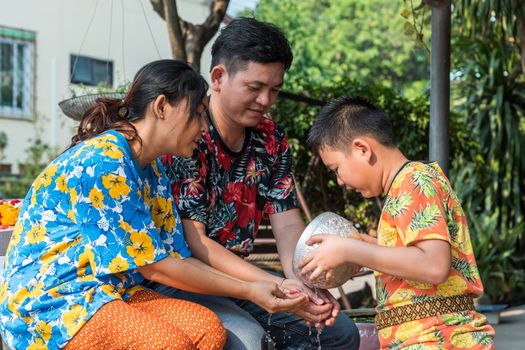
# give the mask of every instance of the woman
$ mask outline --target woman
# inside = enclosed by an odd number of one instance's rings
[[[163,154],[190,156],[205,128],[203,118],[207,83],[186,64],[172,60],[159,60],[146,65],[136,75],[125,100],[100,99],[83,119],[69,149],[53,161],[35,180],[25,200],[7,252],[3,284],[0,289],[0,313],[4,340],[15,349],[221,349],[225,341],[225,332],[216,315],[202,306],[185,301],[168,298],[139,286],[144,278],[193,292],[223,295],[252,300],[271,312],[296,309],[306,301],[304,296],[289,300],[274,283],[235,281],[235,288],[231,288],[232,279],[191,257],[183,235],[179,217],[173,204],[168,181],[158,157]]]

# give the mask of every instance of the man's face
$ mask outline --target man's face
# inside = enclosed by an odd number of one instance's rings
[[[279,91],[283,84],[284,66],[280,63],[264,63],[249,62],[245,68],[237,71],[232,77],[222,65],[223,71],[219,78],[215,82],[214,90],[217,92],[218,102],[219,106],[212,106],[211,108],[217,107],[222,113],[223,117],[230,119],[230,121],[240,126],[247,127],[255,126],[268,111],[275,102]]]

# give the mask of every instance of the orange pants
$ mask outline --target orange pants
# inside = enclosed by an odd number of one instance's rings
[[[93,316],[65,346],[63,350],[109,350],[132,349],[137,350],[148,349],[222,349],[226,341],[226,332],[217,316],[210,310],[198,304],[172,298],[148,290],[138,292],[127,301],[117,300],[108,303],[98,310]]]

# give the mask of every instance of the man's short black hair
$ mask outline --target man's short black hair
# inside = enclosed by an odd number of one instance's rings
[[[389,118],[385,112],[375,105],[364,98],[356,97],[342,96],[332,101],[322,108],[316,120],[309,133],[307,142],[314,152],[317,153],[323,148],[327,148],[343,150],[350,146],[354,139],[361,136],[367,136],[373,138],[385,146],[391,148],[396,146],[391,123]]]
[[[290,67],[293,59],[293,55],[288,41],[282,32],[275,26],[269,23],[262,22],[252,18],[241,17],[233,20],[221,30],[220,34],[212,46],[212,58],[210,70],[217,65],[221,63],[225,65],[229,74],[233,75],[239,70],[244,69],[249,62],[266,63],[282,63],[286,71]]]

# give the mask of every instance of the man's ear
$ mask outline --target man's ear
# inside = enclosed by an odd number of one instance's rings
[[[372,146],[370,142],[366,139],[364,138],[355,138],[352,142],[352,152],[355,152],[356,156],[364,158],[366,161],[370,162],[371,159],[373,154]]]
[[[212,68],[210,75],[211,86],[212,90],[217,91],[215,92],[220,92],[222,82],[223,82],[227,74],[226,68],[223,64],[219,64]]]

